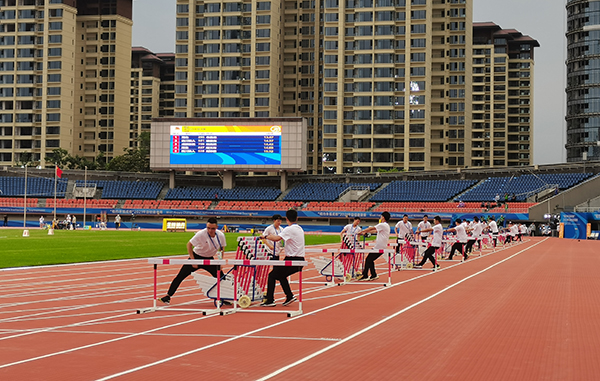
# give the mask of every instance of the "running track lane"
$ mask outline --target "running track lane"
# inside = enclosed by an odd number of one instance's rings
[[[513,375],[523,375],[522,379],[541,379],[534,370],[547,369],[549,374],[565,374],[560,379],[581,379],[584,374],[552,371],[560,365],[565,369],[587,369],[598,374],[596,362],[588,355],[598,350],[597,336],[584,323],[583,330],[591,335],[587,361],[584,353],[578,355],[578,366],[564,367],[569,357],[574,362],[574,348],[569,348],[552,358],[554,340],[549,333],[557,322],[572,319],[572,312],[563,303],[555,304],[548,314],[558,318],[552,319],[531,315],[548,308],[566,289],[570,295],[578,291],[584,279],[594,280],[582,288],[589,291],[598,286],[591,271],[595,264],[592,253],[598,246],[592,246],[573,258],[567,251],[587,247],[592,241],[569,246],[572,241],[550,240],[449,290],[330,350],[282,373],[279,377],[293,378],[354,377],[369,377],[419,379],[426,375],[430,378],[488,378],[495,375],[500,379],[519,379]],[[121,379],[133,379],[159,377],[212,375],[221,379],[258,378],[327,347],[332,343],[324,339],[341,340],[385,318],[506,257],[510,252],[496,254],[396,287],[296,320],[287,319],[280,315],[242,314],[199,321],[173,330],[181,333],[222,332],[237,334],[272,323],[284,323],[256,334],[151,367],[125,375]],[[216,341],[201,339],[180,341],[178,337],[146,337],[137,342],[125,340],[115,347],[111,346],[52,358],[0,370],[0,374],[24,376],[35,369],[45,369],[44,374],[66,375],[55,365],[66,367],[95,359],[122,358],[121,369],[132,363],[149,363],[169,356],[174,346],[181,354],[188,346],[195,350]],[[72,379],[92,379],[116,373],[108,360],[107,367],[89,369]],[[310,310],[328,305],[339,300],[325,299],[310,301]],[[540,337],[548,350],[540,355],[534,352]],[[576,268],[577,277],[565,272],[567,263]],[[463,371],[482,367],[481,377]],[[349,285],[326,290],[341,292],[358,285]],[[524,290],[530,290],[531,298],[518,302]],[[495,356],[490,357],[490,343],[496,344]],[[555,249],[563,242],[566,252],[556,253]],[[526,248],[525,244],[510,249],[513,253]],[[574,332],[561,332],[560,338],[573,336]],[[522,321],[536,322],[533,330]],[[584,302],[577,307],[591,307],[589,301]],[[576,266],[570,259],[582,260]],[[530,358],[527,354],[534,354],[539,360]],[[578,316],[586,315],[585,308]]]

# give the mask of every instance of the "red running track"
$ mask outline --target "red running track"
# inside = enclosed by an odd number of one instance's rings
[[[527,242],[493,252],[487,249],[482,257],[472,257],[466,262],[442,262],[443,271],[402,271],[393,273],[393,287],[367,282],[328,288],[320,284],[305,284],[304,315],[288,319],[284,314],[239,313],[226,316],[203,316],[197,313],[163,310],[138,316],[135,310],[151,305],[153,267],[140,260],[0,271],[0,380],[197,379],[208,377],[221,380],[254,379],[394,379],[423,380],[453,379],[468,380],[576,380],[595,379],[600,372],[600,364],[595,357],[600,349],[600,337],[595,317],[600,313],[600,279],[595,273],[599,259],[599,242],[535,238]],[[191,278],[184,282],[173,300],[172,307],[211,308],[212,302],[202,296]],[[179,266],[159,266],[159,290],[165,291]],[[324,280],[310,265],[304,273],[306,281]],[[379,271],[382,276],[386,266],[382,260]],[[297,304],[285,308],[295,311]]]

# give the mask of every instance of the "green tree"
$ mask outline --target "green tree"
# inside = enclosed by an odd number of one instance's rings
[[[114,158],[106,165],[106,169],[112,171],[146,172],[150,172],[149,158],[150,148],[150,132],[142,132],[137,139],[138,144],[138,148],[132,148],[124,149],[125,154]]]
[[[53,150],[51,154],[45,157],[45,162],[51,164],[56,165],[60,168],[72,168],[70,163],[71,157],[66,149],[58,148]]]

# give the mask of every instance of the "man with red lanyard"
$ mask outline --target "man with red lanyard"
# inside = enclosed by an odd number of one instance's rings
[[[218,252],[222,252],[226,245],[225,234],[218,229],[217,218],[212,217],[207,220],[206,228],[199,231],[187,242],[187,250],[189,255],[189,259],[213,259]],[[172,297],[184,279],[197,270],[201,268],[209,272],[215,279],[220,266],[216,265],[183,265],[176,277],[173,280],[166,295],[159,299],[165,304],[169,304]]]
[[[288,226],[277,235],[273,235],[261,236],[261,239],[265,239],[276,242],[282,240],[285,242],[285,261],[291,261],[296,260],[303,261],[305,256],[305,246],[304,231],[297,223],[297,210],[291,209],[286,212],[286,219]],[[278,280],[286,296],[286,300],[283,302],[283,306],[287,306],[297,300],[291,290],[287,277],[302,270],[302,266],[274,266],[268,276],[267,285],[267,291],[264,302],[260,306],[267,307],[272,307],[276,306],[274,299],[274,293],[276,282]]]

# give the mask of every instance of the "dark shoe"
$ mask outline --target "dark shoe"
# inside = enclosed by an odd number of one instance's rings
[[[171,304],[170,303],[171,297],[168,295],[166,295],[159,299],[162,303],[163,303],[167,305]]]
[[[277,305],[272,301],[263,301],[260,305],[260,306],[265,307],[273,307]]]
[[[286,306],[287,306],[291,304],[292,303],[298,299],[294,296],[290,298],[287,298],[283,304],[281,305]]]
[[[225,306],[230,306],[234,304],[231,301],[227,300],[221,300],[222,305]]]
[[[380,276],[376,275],[370,278],[368,279],[371,281],[379,279],[379,277]]]
[[[463,260],[466,261],[469,257],[469,256],[465,254]]]

